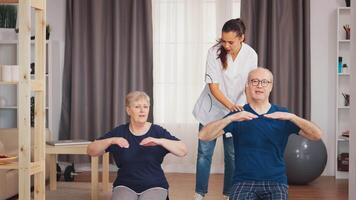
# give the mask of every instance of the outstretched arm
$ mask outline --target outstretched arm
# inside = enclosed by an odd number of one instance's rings
[[[221,91],[219,88],[219,84],[217,83],[209,83],[208,85],[211,92],[214,97],[229,110],[232,112],[237,111],[241,111],[243,110],[243,106],[239,105],[236,105],[233,103],[228,99],[225,96]]]
[[[140,145],[147,146],[155,146],[159,145],[163,147],[169,151],[171,153],[177,156],[182,157],[186,155],[187,155],[187,148],[185,144],[181,141],[177,140],[171,140],[164,138],[157,138],[150,137],[143,139],[140,143]]]
[[[299,127],[301,128],[301,132],[299,134],[311,140],[317,140],[321,139],[322,132],[320,128],[313,123],[298,116],[294,114],[291,120],[291,121]]]
[[[264,115],[265,117],[275,119],[288,120],[292,122],[296,125],[301,129],[301,132],[299,134],[311,140],[317,140],[321,139],[322,132],[320,128],[316,125],[315,124],[296,115],[292,113],[282,112],[275,112],[273,113]]]
[[[199,133],[199,139],[205,141],[209,141],[214,139],[224,134],[224,130],[223,129],[232,122],[237,121],[242,121],[251,120],[255,118],[257,118],[257,116],[249,112],[243,111],[236,113],[228,116],[220,120],[215,121],[210,123],[203,127]]]
[[[87,148],[87,154],[91,156],[100,156],[104,154],[106,149],[110,146],[110,145],[115,144],[123,148],[128,148],[129,146],[129,144],[127,140],[121,137],[112,137],[114,138],[109,138],[100,140],[96,140],[89,144]]]

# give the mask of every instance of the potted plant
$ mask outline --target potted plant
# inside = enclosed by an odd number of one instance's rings
[[[14,5],[0,5],[0,39],[3,40],[10,40],[18,38],[16,36],[16,35],[13,30],[16,26],[17,14],[17,7]]]

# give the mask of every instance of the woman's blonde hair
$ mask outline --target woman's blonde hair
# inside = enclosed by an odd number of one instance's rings
[[[141,91],[133,91],[131,92],[126,95],[125,102],[126,107],[129,107],[132,103],[142,99],[146,100],[150,106],[150,98],[145,92]]]

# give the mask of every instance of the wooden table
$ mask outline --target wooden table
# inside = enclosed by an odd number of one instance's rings
[[[46,154],[49,154],[49,158],[50,166],[49,170],[50,172],[50,190],[56,190],[57,186],[56,170],[57,156],[59,154],[85,155],[87,155],[87,144],[82,145],[68,145],[58,146],[46,145]],[[91,200],[98,200],[98,190],[99,186],[98,173],[99,169],[98,168],[98,157],[91,157]],[[109,184],[109,154],[105,153],[103,156],[102,177],[102,185],[103,191],[110,191]]]

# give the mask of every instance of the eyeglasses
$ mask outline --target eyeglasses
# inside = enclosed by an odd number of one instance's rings
[[[271,81],[269,81],[265,79],[261,80],[255,79],[251,79],[250,82],[252,86],[258,86],[260,83],[262,87],[264,87],[269,86],[267,85],[273,82]]]

